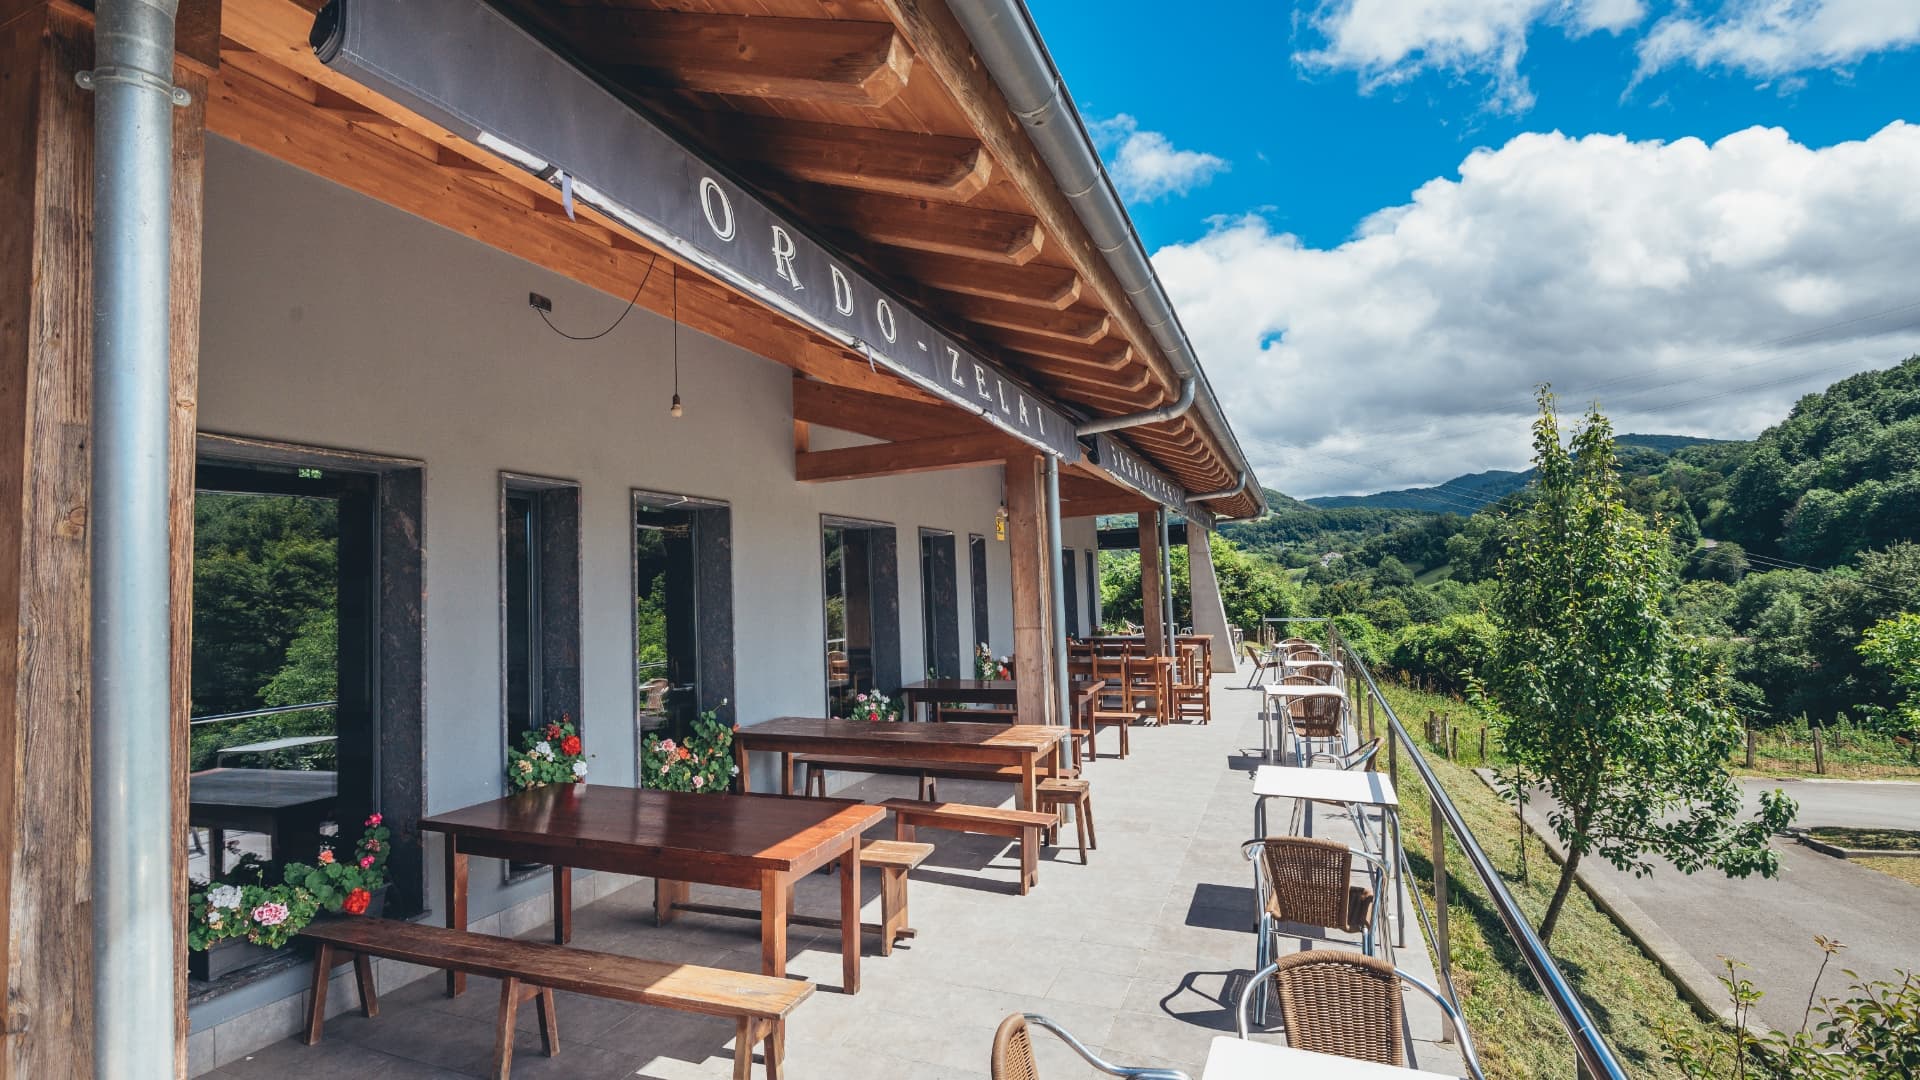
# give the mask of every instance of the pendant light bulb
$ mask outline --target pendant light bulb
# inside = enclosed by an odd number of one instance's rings
[[[670,417],[677,419],[683,417],[683,407],[678,388],[678,334],[679,326],[677,310],[677,285],[678,279],[676,266],[672,280],[672,351],[673,393],[669,410]]]
[[[680,418],[683,414],[683,408],[680,395],[675,393],[672,398],[669,411],[669,415],[674,418]]]

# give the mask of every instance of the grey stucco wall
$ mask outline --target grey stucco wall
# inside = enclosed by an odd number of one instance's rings
[[[923,671],[917,527],[949,529],[958,536],[962,642],[983,639],[971,618],[965,536],[988,536],[992,647],[1000,653],[1012,647],[1007,545],[990,540],[1002,484],[998,468],[820,485],[793,481],[790,369],[690,330],[679,333],[683,419],[669,419],[671,323],[642,309],[597,342],[571,342],[554,335],[526,305],[529,290],[552,297],[555,323],[577,333],[598,331],[618,316],[625,303],[215,137],[208,149],[199,423],[204,431],[420,459],[425,462],[427,813],[444,811],[501,795],[498,498],[502,470],[571,480],[580,484],[583,567],[583,711],[595,782],[630,785],[634,776],[630,494],[636,488],[726,500],[732,507],[738,711],[742,721],[821,710],[824,680],[819,516],[828,513],[892,522],[898,529],[902,674]],[[471,914],[476,918],[541,893],[545,879],[505,887],[495,866],[479,860],[472,874]],[[268,981],[194,1010],[195,1030],[300,990],[297,979]],[[1093,548],[1093,522],[1068,521],[1067,546]],[[429,904],[441,896],[436,842],[429,842]]]

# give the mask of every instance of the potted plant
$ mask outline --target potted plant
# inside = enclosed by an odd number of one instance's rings
[[[659,790],[686,792],[726,792],[738,771],[733,755],[732,736],[736,729],[720,721],[716,711],[710,710],[700,714],[693,723],[693,731],[678,741],[652,734],[647,737],[642,754],[642,785]]]
[[[569,715],[564,713],[559,721],[521,732],[519,748],[509,748],[506,775],[510,787],[516,792],[554,784],[585,783],[588,771],[582,741]]]
[[[882,691],[875,690],[857,694],[851,699],[847,719],[862,720],[872,723],[891,722],[900,720],[899,706]]]
[[[331,846],[322,846],[315,864],[290,863],[283,872],[285,885],[308,892],[323,912],[341,916],[382,915],[387,887],[387,862],[390,852],[390,832],[382,823],[382,814],[376,813],[369,817],[351,858],[338,858]]]
[[[260,962],[285,949],[289,941],[310,923],[319,907],[309,891],[285,884],[270,886],[263,884],[264,864],[252,858],[242,860],[227,880],[197,885],[190,893],[187,925],[190,975],[209,982],[234,971]]]
[[[987,644],[981,643],[977,649],[974,658],[977,678],[982,681],[1009,680],[1013,678],[1011,671],[1011,657],[1004,657],[995,658]]]

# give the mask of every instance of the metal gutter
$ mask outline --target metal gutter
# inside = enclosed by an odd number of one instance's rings
[[[1212,492],[1190,495],[1188,501],[1195,502],[1209,501],[1233,497],[1247,488],[1251,475],[1247,469],[1241,468],[1234,485]]]
[[[169,507],[172,110],[185,96],[173,86],[176,0],[99,0],[94,26],[95,68],[78,74],[79,85],[94,91],[92,445],[90,518],[92,964],[94,1075],[105,1080],[172,1077],[175,1058],[175,963],[172,812],[171,643]]]
[[[1023,0],[967,0],[948,4],[1082,222],[1111,267],[1182,384],[1181,397],[1196,399],[1202,416],[1231,459],[1229,466],[1251,475],[1251,466],[1222,412],[1186,334],[1094,149],[1090,138]],[[1166,420],[1155,411],[1114,419],[1120,428]],[[1252,488],[1260,514],[1267,509],[1258,485]]]

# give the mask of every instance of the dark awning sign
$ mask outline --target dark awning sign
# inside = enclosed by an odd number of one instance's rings
[[[1005,372],[975,355],[713,166],[500,13],[476,0],[335,0],[315,27],[315,50],[326,65],[561,188],[567,202],[591,206],[644,238],[913,383],[984,418],[1040,449],[1076,461],[1081,453],[1070,418]]]
[[[1113,479],[1153,501],[1182,514],[1209,531],[1213,525],[1213,516],[1210,511],[1188,501],[1188,494],[1182,486],[1147,462],[1124,444],[1107,434],[1096,434],[1094,438],[1093,463]]]

